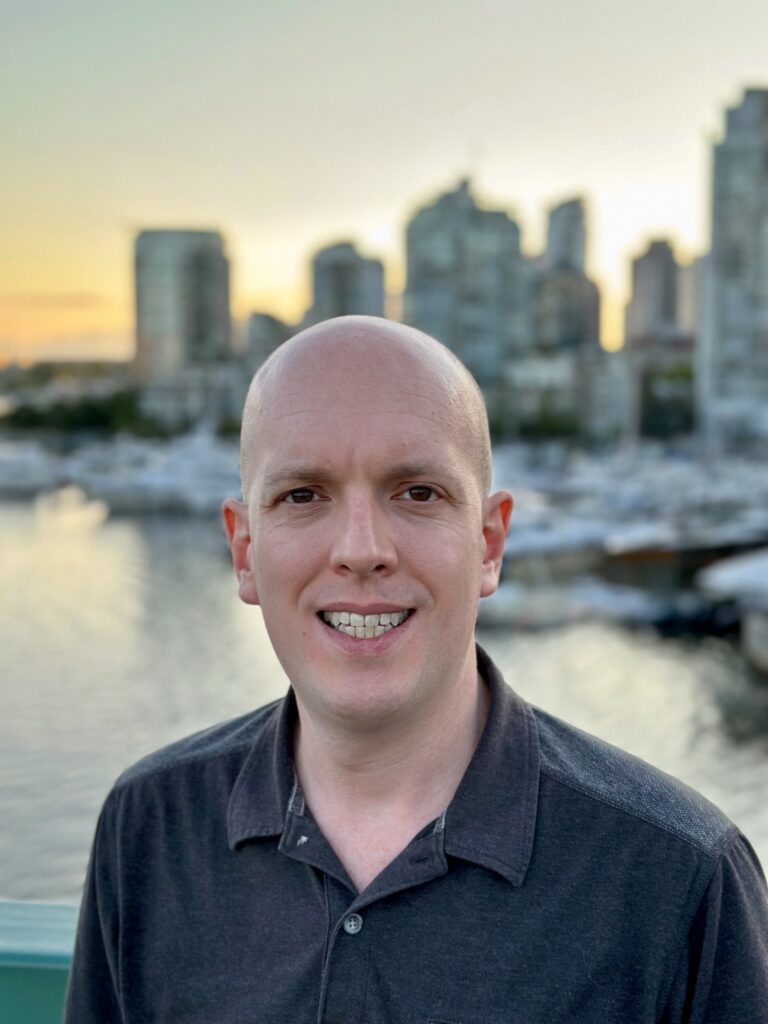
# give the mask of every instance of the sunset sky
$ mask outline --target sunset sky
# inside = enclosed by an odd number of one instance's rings
[[[671,237],[680,257],[689,258],[707,247],[711,143],[722,131],[724,107],[737,103],[745,86],[768,86],[768,4],[763,0],[649,0],[637,5],[605,0],[474,0],[389,0],[386,4],[330,0],[209,0],[27,1],[4,10],[0,65],[0,359],[129,357],[132,352],[132,236],[142,227],[214,227],[224,232],[232,261],[233,315],[242,319],[254,308],[297,319],[307,303],[307,256],[320,245],[348,237],[385,260],[390,291],[403,286],[403,226],[414,208],[470,175],[479,200],[517,216],[528,253],[539,251],[548,205],[581,193],[590,210],[589,270],[604,290],[604,342],[619,343],[630,261],[651,235]]]

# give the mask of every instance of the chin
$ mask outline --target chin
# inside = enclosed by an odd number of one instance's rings
[[[382,673],[380,666],[374,678],[368,670],[349,680],[318,680],[311,693],[305,691],[302,702],[312,714],[332,719],[341,724],[354,725],[358,728],[374,728],[409,717],[414,705],[413,695],[403,684],[403,675],[398,673],[396,681],[392,679],[392,673]]]

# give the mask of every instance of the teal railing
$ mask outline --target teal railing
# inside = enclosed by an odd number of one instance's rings
[[[60,1024],[67,977],[73,947],[78,908],[70,905],[0,900],[0,1021],[4,1024]]]

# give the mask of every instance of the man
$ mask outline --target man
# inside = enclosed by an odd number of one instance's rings
[[[462,365],[441,345],[412,329],[372,318],[347,317],[310,328],[279,349],[257,374],[247,399],[242,434],[243,501],[227,500],[222,511],[242,601],[260,605],[271,641],[292,685],[285,700],[166,748],[124,773],[105,803],[94,844],[72,972],[68,1022],[217,1022],[539,1024],[735,1024],[768,1020],[768,904],[764,879],[749,845],[721,812],[667,776],[537,710],[515,696],[473,639],[477,602],[496,588],[512,501],[505,490],[491,494],[488,426],[478,389]]]

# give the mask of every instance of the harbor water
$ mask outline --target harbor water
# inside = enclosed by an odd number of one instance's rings
[[[125,766],[152,749],[208,725],[242,713],[282,694],[287,684],[269,644],[259,611],[238,602],[221,530],[214,520],[162,517],[80,522],[50,514],[39,502],[0,503],[0,898],[74,901],[79,897],[98,808],[113,780]],[[537,633],[498,628],[479,637],[514,687],[529,701],[641,756],[699,789],[728,813],[751,839],[764,864],[768,862],[768,691],[752,682],[736,650],[722,640],[678,641],[591,620]]]

